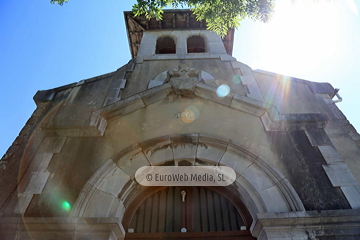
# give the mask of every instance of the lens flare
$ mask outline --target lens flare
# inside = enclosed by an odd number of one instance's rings
[[[181,117],[182,121],[186,123],[190,123],[197,119],[199,117],[200,113],[199,109],[195,106],[189,106],[181,113]]]
[[[228,85],[224,84],[221,85],[217,88],[216,93],[218,97],[223,97],[227,96],[230,92],[230,87]]]
[[[347,3],[351,11],[356,15],[358,15],[358,10],[356,5],[354,1],[355,0],[346,0]]]
[[[182,121],[186,123],[190,123],[195,120],[194,115],[194,113],[190,110],[187,109],[185,110],[181,113],[181,117]]]
[[[71,206],[69,202],[65,201],[63,201],[61,205],[62,209],[68,212],[69,211],[71,210]]]
[[[234,84],[240,84],[241,82],[241,77],[238,75],[234,75],[236,76],[233,76],[232,80]]]

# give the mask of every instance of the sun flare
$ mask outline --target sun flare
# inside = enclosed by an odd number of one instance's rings
[[[334,58],[334,54],[337,50],[339,19],[338,11],[334,4],[324,1],[297,1],[293,2],[289,1],[278,1],[273,18],[268,24],[260,24],[259,31],[260,45],[258,48],[258,57],[250,66],[255,69],[257,68],[282,73],[284,74],[296,72],[300,65],[302,69],[308,69],[316,68],[322,61],[326,61]]]

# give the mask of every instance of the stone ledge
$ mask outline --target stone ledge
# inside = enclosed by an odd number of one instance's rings
[[[351,235],[360,234],[360,210],[347,209],[345,210],[327,210],[319,212],[315,211],[288,212],[284,213],[261,213],[257,214],[257,221],[253,223],[251,228],[253,236],[258,237],[258,239],[273,239],[286,238],[290,239],[293,237],[307,237],[313,239],[317,236],[332,235]]]
[[[170,60],[189,59],[221,59],[221,54],[200,53],[199,53],[195,54],[164,54],[149,56],[141,56],[143,57],[143,61],[149,61]]]
[[[112,72],[94,77],[87,79],[82,80],[78,82],[73,83],[59,87],[47,90],[41,90],[36,93],[33,98],[36,104],[41,104],[39,103],[45,102],[52,101],[57,92],[61,91],[91,82],[104,79],[104,78],[113,77],[111,76],[115,75],[116,71]]]
[[[271,107],[265,114],[261,116],[261,120],[262,120],[266,130],[269,131],[283,131],[302,130],[315,128],[318,129],[322,129],[327,125],[328,119],[326,115],[317,113],[313,113],[291,114],[279,114],[275,107]]]
[[[2,234],[11,233],[27,233],[29,234],[34,233],[38,234],[45,233],[51,233],[55,232],[63,234],[69,234],[78,237],[85,234],[98,234],[107,235],[109,239],[124,239],[125,232],[119,218],[76,218],[56,217],[40,218],[31,217],[27,218],[15,217],[2,217],[0,220],[0,230]]]
[[[310,219],[306,221],[310,224],[313,220],[318,221],[318,217],[322,219],[321,223],[345,222],[356,222],[360,225],[360,210],[346,209],[342,209],[340,210],[334,210],[312,211],[299,211],[295,212],[277,213],[261,213],[257,214],[258,220],[264,220],[265,225],[268,226],[274,225],[275,222],[271,221],[273,220],[285,225],[293,224],[287,220],[290,219]]]

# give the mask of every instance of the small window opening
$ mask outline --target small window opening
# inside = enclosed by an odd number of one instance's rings
[[[157,40],[156,49],[156,54],[175,54],[176,52],[176,46],[173,38],[169,37],[162,37]]]
[[[205,52],[205,42],[203,37],[199,36],[193,36],[187,39],[187,52],[190,53],[200,53]]]

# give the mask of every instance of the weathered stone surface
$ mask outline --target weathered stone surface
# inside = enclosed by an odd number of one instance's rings
[[[13,239],[17,237],[20,239],[30,240],[39,239],[57,239],[70,240],[75,238],[84,239],[112,240],[123,239],[125,232],[118,218],[73,218],[73,219],[57,217],[47,218],[32,218],[12,217],[0,218],[0,236],[3,239]]]
[[[123,78],[125,76],[125,72],[123,71],[116,73],[117,77],[120,73],[122,78],[116,78],[114,77],[111,83],[103,105],[103,107],[113,103],[117,101],[121,100],[121,90],[124,89],[126,84],[127,80]],[[126,65],[129,66],[129,65],[130,64]]]
[[[261,92],[266,102],[272,105],[276,106],[281,114],[288,114],[311,113],[319,113],[319,106],[324,104],[323,100],[316,97],[304,80],[300,81],[297,81],[293,78],[277,74],[270,73],[262,71],[253,71],[252,73],[255,78]]]
[[[332,95],[334,93],[334,89],[330,83],[322,83],[306,81],[305,83],[306,83],[315,94],[325,94]],[[303,79],[302,81],[304,81]]]
[[[57,89],[51,89],[53,90],[39,91],[37,92],[34,97],[34,101],[37,102],[47,102],[52,100],[55,95],[57,91]]]
[[[331,145],[331,141],[328,136],[324,129],[320,128],[307,128],[305,132],[312,146],[316,146]]]
[[[145,105],[148,105],[154,103],[163,99],[173,94],[174,94],[173,88],[168,83],[161,86],[151,89],[148,90],[140,94]]]
[[[149,166],[151,164],[145,155],[142,151],[142,149],[137,149],[136,151],[132,152],[130,152],[117,162],[118,167],[123,170],[126,174],[132,177],[134,176],[136,171],[141,167],[145,166]]]
[[[173,77],[171,78],[170,79],[170,83],[174,90],[177,95],[187,96],[188,95],[192,95],[194,92],[195,88],[199,81],[199,79],[194,77],[185,78],[177,77]]]
[[[236,61],[236,59],[230,55],[228,54],[220,54],[221,60],[224,61]]]
[[[84,217],[108,217],[109,215],[111,206],[115,200],[116,197],[109,193],[103,192],[99,190],[95,190],[95,191],[89,203],[87,208],[88,210],[84,212]]]
[[[32,175],[30,182],[25,191],[25,193],[30,194],[41,194],[44,187],[49,177],[50,173],[48,172],[33,172]]]
[[[60,153],[62,148],[63,147],[66,140],[66,138],[64,137],[45,137],[43,141],[39,150],[39,152],[48,153]]]
[[[358,133],[349,133],[349,134],[353,140],[357,142],[358,141],[360,141],[360,134]]]
[[[112,77],[107,76],[99,81],[91,81],[81,85],[72,88],[69,94],[60,106],[54,118],[49,123],[45,125],[45,128],[51,129],[54,128],[83,128],[88,126],[92,112],[97,109],[101,107],[106,96]]]
[[[124,115],[137,110],[145,106],[144,102],[142,100],[141,96],[137,94],[133,96],[117,102],[113,104],[99,110],[96,110],[106,119],[110,119]]]
[[[122,188],[129,179],[130,181],[130,176],[128,175],[120,169],[116,169],[116,170],[107,176],[101,183],[98,187],[99,190],[109,193],[116,197],[117,197]]]
[[[334,114],[337,119],[346,119],[346,117],[342,112],[337,106],[334,102],[333,104],[333,100],[329,100],[331,101],[330,105],[329,103],[328,106],[331,110],[333,114]]]
[[[196,153],[196,158],[201,160],[212,161],[214,164],[219,163],[225,153],[226,149],[226,144],[224,147],[224,140],[219,139],[219,141],[213,141],[213,139],[205,135],[200,135],[199,138],[198,147]]]
[[[353,209],[360,209],[360,188],[357,184],[357,186],[345,186],[341,187],[341,188],[347,199],[349,203]]]
[[[152,80],[149,82],[148,89],[149,89],[159,86],[165,83],[162,81],[156,80]]]
[[[263,171],[255,164],[250,164],[249,166],[244,169],[243,170],[241,174],[244,177],[250,182],[253,187],[261,193],[263,191],[275,185],[276,183],[266,177],[263,176]]]
[[[20,193],[22,194],[18,194],[18,205],[15,207],[14,212],[14,213],[19,214],[24,214],[33,197],[33,194],[29,193]]]
[[[236,172],[240,174],[241,175],[246,171],[248,167],[252,165],[253,162],[245,159],[239,158],[239,156],[233,151],[229,150],[225,152],[220,161],[220,164],[230,167]]]
[[[343,162],[343,160],[342,158],[337,151],[334,146],[318,146],[318,148],[323,157],[327,164],[337,163],[339,162]]]
[[[152,81],[159,81],[164,83],[166,81],[168,77],[168,71],[164,71],[162,72],[155,77]]]
[[[157,165],[163,163],[163,160],[168,161],[172,161],[174,160],[174,156],[172,146],[172,142],[170,136],[166,136],[158,138],[151,140],[146,141],[140,144],[143,150],[147,157],[153,165]]]
[[[286,203],[283,198],[283,197],[280,193],[279,189],[275,186],[270,186],[267,188],[263,189],[260,191],[259,192],[260,197],[261,195],[261,199],[265,200],[266,203],[267,201],[268,212],[277,212],[275,213],[282,212],[286,212],[288,211],[288,207]]]
[[[202,84],[201,83],[197,85],[195,91],[195,95],[196,95],[205,99],[207,99],[218,103],[226,106],[230,106],[234,93],[232,93],[230,92],[227,96],[223,97],[221,97],[217,96],[216,92],[216,88],[213,87],[208,85]]]
[[[196,152],[198,144],[198,137],[197,133],[192,135],[177,135],[171,136],[173,155],[174,153],[174,159],[179,161],[183,159],[185,160],[189,160],[193,163],[195,162]]]
[[[311,137],[311,131],[318,131],[323,135],[317,136],[315,132],[313,135],[314,137],[310,140],[315,144],[325,144],[329,145],[330,141],[326,135],[326,133],[321,131],[326,125],[329,119],[325,115],[321,114],[314,113],[302,114],[279,114],[277,108],[273,107],[269,107],[265,113],[261,117],[262,123],[263,121],[264,126],[267,131],[287,131],[302,130],[309,129],[309,137]]]
[[[222,54],[226,54],[226,51],[224,46],[222,42],[218,41],[214,42],[210,41],[209,43],[208,41],[208,46],[209,52],[214,53]]]
[[[210,74],[204,71],[201,71],[200,73],[200,77],[206,84],[210,84],[210,86],[212,82],[215,81],[214,77]]]
[[[268,106],[263,102],[261,101],[256,100],[243,96],[241,96],[237,94],[235,94],[231,102],[231,103],[230,107],[238,110],[243,111],[256,116],[261,116],[265,113]]]
[[[334,187],[349,186],[354,186],[358,185],[358,184],[356,180],[350,171],[347,165],[343,163],[337,163],[339,164],[324,165],[322,166],[327,174],[327,175],[331,182]]]
[[[346,209],[350,207],[340,188],[334,188],[327,176],[322,166],[324,162],[323,158],[319,151],[311,145],[304,131],[295,131],[291,132],[269,132],[268,135],[272,144],[273,151],[277,153],[278,157],[282,159],[282,165],[285,169],[282,171],[300,197],[306,210],[318,210],[341,209]]]
[[[322,238],[321,236],[332,236],[336,238],[352,239],[360,233],[359,228],[359,210],[332,210],[330,211],[323,211],[319,212],[315,211],[300,212],[278,213],[264,213],[258,214],[258,221],[252,229],[253,230],[253,234],[259,238],[263,238],[265,233],[268,239],[272,237],[276,239],[283,239],[287,238],[294,239],[294,237],[299,238],[303,237],[304,240],[306,238],[327,239],[326,237]],[[289,227],[296,225],[296,227]],[[334,216],[337,216],[335,220]]]
[[[117,96],[119,97],[107,97],[104,102],[104,105],[102,106],[106,106],[114,103],[121,100],[120,91],[119,89],[115,89],[114,91],[113,89],[114,93],[109,93],[112,95]]]
[[[241,76],[241,78],[243,85],[246,85],[249,91],[249,94],[247,94],[248,97],[259,101],[264,101],[264,97],[262,95],[257,83],[252,75],[243,75],[245,76]]]

